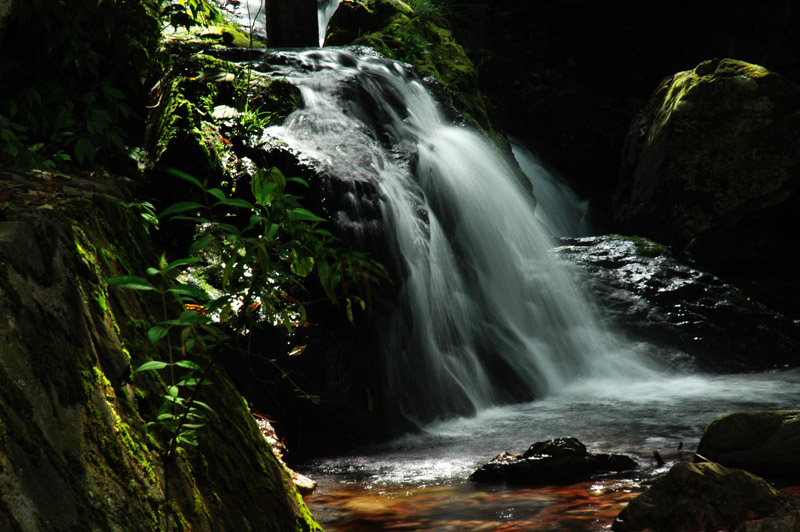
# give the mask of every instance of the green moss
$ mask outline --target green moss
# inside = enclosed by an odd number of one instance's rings
[[[668,252],[669,248],[666,246],[643,237],[635,236],[620,236],[619,239],[626,240],[634,244],[637,254],[646,257],[656,257]]]
[[[355,40],[354,44],[366,45],[391,58],[412,64],[423,76],[431,76],[440,82],[451,95],[457,108],[468,120],[491,136],[496,136],[488,115],[486,98],[479,89],[477,71],[474,65],[454,38],[449,30],[438,25],[437,21],[424,17],[414,17],[398,11],[381,30],[363,35]]]

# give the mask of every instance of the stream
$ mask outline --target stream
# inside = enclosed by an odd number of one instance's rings
[[[362,449],[346,456],[316,460],[297,468],[320,483],[316,492],[305,500],[320,523],[328,531],[364,531],[387,530],[420,531],[607,531],[619,511],[644,488],[647,481],[679,460],[691,460],[705,425],[722,414],[743,410],[796,408],[800,399],[800,371],[739,375],[678,375],[648,382],[580,381],[539,401],[486,409],[475,416],[436,422],[424,427],[421,432],[380,446]],[[636,471],[603,476],[572,484],[519,487],[474,484],[466,480],[470,473],[502,451],[521,453],[533,442],[570,435],[580,439],[590,451],[628,454],[640,465]],[[652,450],[657,449],[666,463],[658,468]]]

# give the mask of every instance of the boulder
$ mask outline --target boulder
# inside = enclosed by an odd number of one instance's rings
[[[656,532],[737,530],[742,531],[769,530],[794,531],[800,530],[800,505],[796,498],[776,490],[764,480],[743,470],[727,468],[715,463],[692,464],[687,462],[679,462],[624,508],[612,524],[612,531],[619,532],[650,531]]]
[[[772,369],[797,365],[796,347],[800,341],[800,324],[746,297],[741,290],[696,266],[669,247],[641,237],[605,235],[604,236],[559,239],[563,245],[555,250],[559,257],[576,264],[587,274],[577,276],[577,280],[601,306],[600,315],[614,327],[636,340],[659,346],[665,357],[672,357],[677,365],[688,361],[704,370],[730,372]]]
[[[778,478],[800,480],[800,410],[786,410],[782,411],[759,411],[734,413],[715,419],[706,427],[696,453],[706,459],[732,467],[736,467],[770,478]]]
[[[637,465],[632,459],[624,455],[608,454],[592,454],[587,452],[585,445],[575,438],[568,437],[534,443],[521,457],[509,452],[503,452],[470,475],[469,480],[480,483],[505,483],[518,485],[527,484],[541,484],[582,480],[598,474],[636,469]]]
[[[401,13],[412,15],[413,11],[406,3],[399,0],[342,0],[330,20],[326,31],[325,46],[337,46],[349,44],[357,39],[360,35],[377,31],[383,28],[389,18],[396,14]]]
[[[798,312],[792,304],[800,294],[800,285],[795,274],[800,263],[800,236],[790,221],[800,204],[800,88],[783,77],[760,66],[730,59],[714,59],[701,63],[693,70],[677,73],[662,82],[643,111],[633,120],[626,140],[619,182],[615,195],[615,218],[621,228],[688,251],[690,255],[711,271],[743,287],[763,302],[789,312]]]

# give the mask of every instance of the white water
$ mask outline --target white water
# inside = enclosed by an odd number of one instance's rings
[[[536,218],[556,236],[578,237],[593,234],[593,230],[589,215],[589,204],[587,200],[583,200],[568,186],[559,178],[546,169],[538,157],[523,145],[521,141],[511,138],[510,142],[513,153],[521,168],[532,184],[534,196],[537,200]]]
[[[386,444],[358,451],[349,456],[320,460],[305,465],[305,471],[324,483],[344,483],[356,481],[377,491],[383,486],[404,486],[413,487],[461,484],[479,466],[503,451],[522,453],[534,442],[566,436],[576,437],[587,445],[588,451],[620,453],[634,457],[640,468],[628,475],[632,478],[645,479],[681,460],[691,460],[705,426],[718,416],[737,411],[767,409],[796,409],[800,398],[800,370],[786,372],[708,377],[692,376],[673,376],[668,379],[632,382],[621,379],[609,381],[577,381],[562,391],[535,402],[486,409],[473,417],[452,419],[430,424],[419,433],[406,436]],[[660,469],[651,454],[657,448],[667,464]]]
[[[281,125],[266,132],[314,162],[323,172],[355,184],[362,182],[376,186],[379,192],[382,223],[399,270],[400,301],[391,307],[380,326],[386,399],[399,413],[419,423],[456,413],[474,413],[494,405],[546,396],[581,378],[620,378],[630,381],[650,380],[661,374],[655,363],[598,324],[591,305],[576,289],[564,265],[554,261],[549,251],[554,244],[536,217],[531,194],[511,170],[512,164],[472,130],[452,125],[444,118],[437,103],[412,71],[397,63],[374,57],[359,57],[349,51],[325,49],[312,52],[281,52],[283,66],[274,74],[286,77],[302,90],[302,106]],[[351,207],[337,216],[340,224],[351,228],[374,222],[359,217],[364,207],[355,185],[346,195]]]
[[[326,35],[327,26],[329,21],[339,4],[339,0],[318,0],[318,17],[319,39],[319,44],[321,48],[323,46]]]

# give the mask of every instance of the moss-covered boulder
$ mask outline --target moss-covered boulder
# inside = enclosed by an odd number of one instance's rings
[[[154,530],[318,530],[285,470],[267,445],[245,403],[222,371],[213,373],[214,386],[200,392],[215,413],[198,446],[170,461],[162,459],[165,443],[160,433],[143,431],[144,420],[153,420],[165,389],[151,374],[133,374],[134,369],[156,354],[145,334],[150,325],[161,317],[161,303],[145,294],[108,287],[107,276],[142,273],[156,258],[138,211],[121,204],[131,199],[120,179],[96,171],[92,176],[57,173],[1,171],[0,176],[0,530]]]
[[[729,59],[704,61],[693,70],[678,73],[666,79],[655,92],[647,106],[632,124],[628,135],[616,198],[615,218],[624,229],[686,250],[713,272],[743,285],[760,299],[786,309],[800,294],[800,285],[793,274],[800,265],[800,236],[791,221],[800,207],[800,88],[779,75],[759,66]]]
[[[800,480],[800,410],[788,410],[784,411],[762,411],[734,413],[715,419],[706,427],[696,453],[706,459],[714,461],[730,467],[737,467],[770,478],[774,477]]]
[[[458,110],[467,120],[492,136],[496,135],[488,113],[488,102],[479,88],[477,70],[446,26],[446,21],[431,4],[421,2],[419,6],[429,6],[416,12],[400,0],[344,0],[331,18],[328,28],[327,45],[345,45],[352,44],[369,46],[387,57],[411,64],[424,76],[429,76],[441,83]]]
[[[685,462],[679,462],[642,494],[631,501],[620,513],[612,525],[612,530],[619,532],[655,531],[659,532],[741,530],[771,530],[794,531],[800,529],[800,502],[795,498],[777,491],[764,480],[742,470],[730,469],[714,463],[693,464]]]

